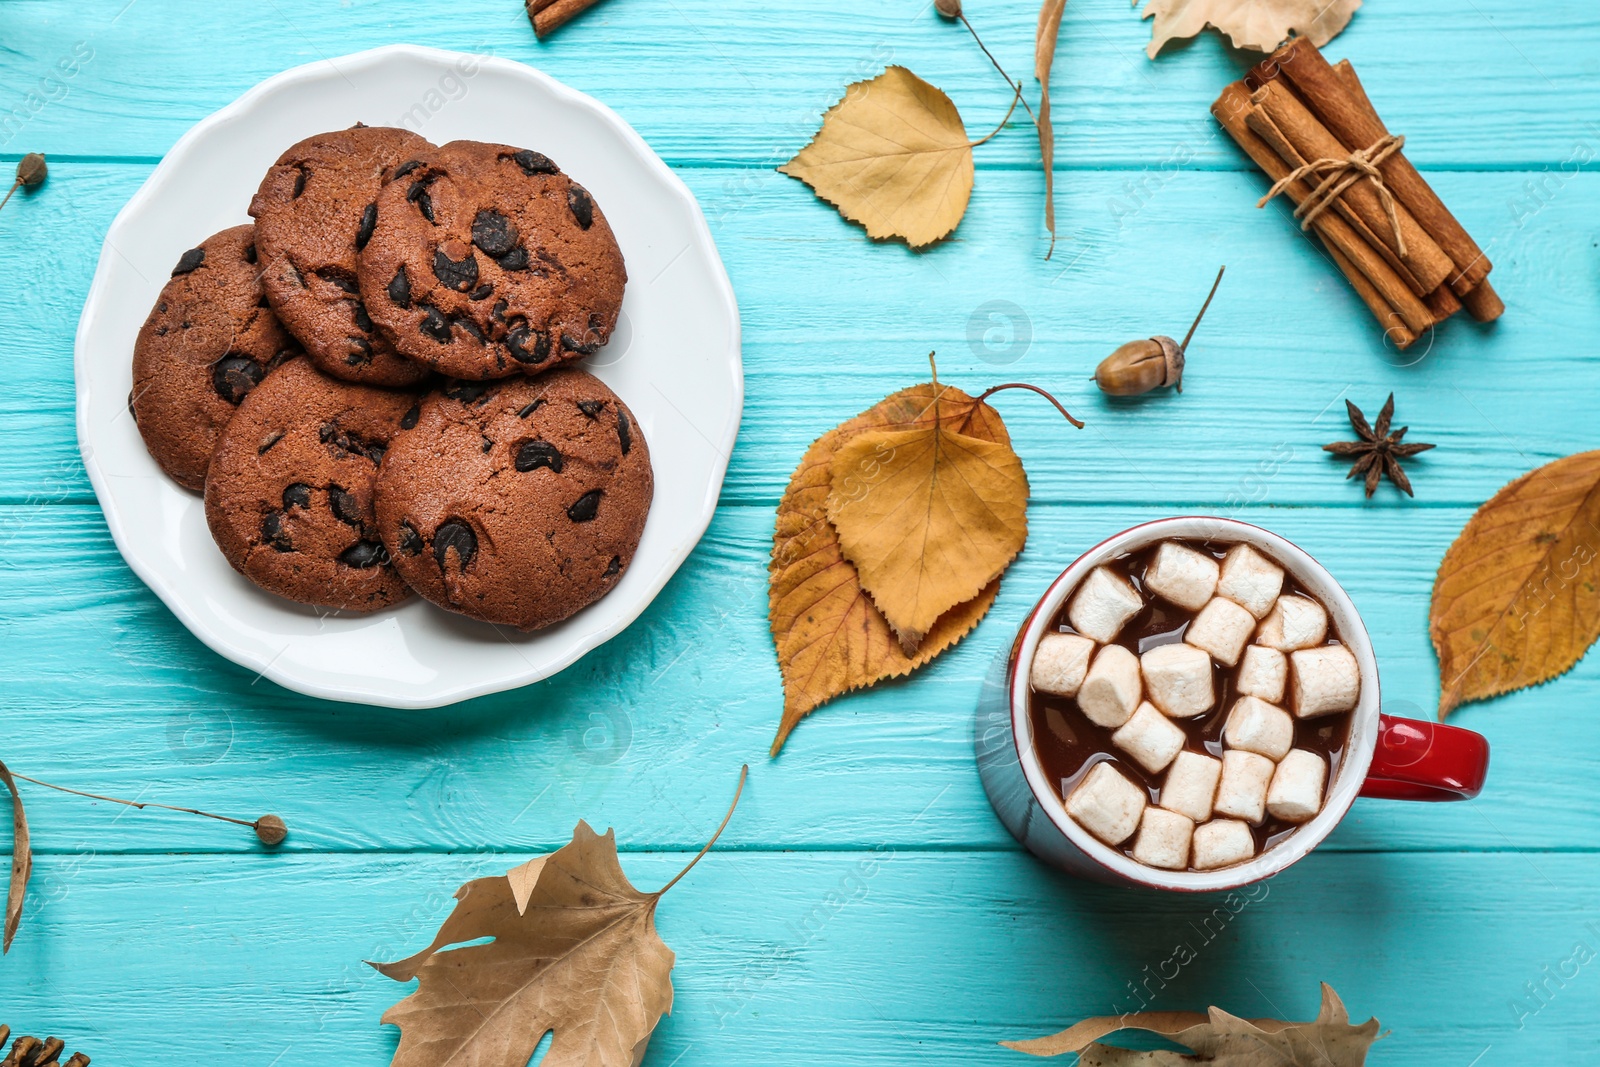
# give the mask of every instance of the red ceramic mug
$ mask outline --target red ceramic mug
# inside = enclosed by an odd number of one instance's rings
[[[1024,623],[1008,656],[997,660],[979,701],[976,746],[980,775],[995,811],[1014,836],[1038,857],[1073,874],[1100,881],[1181,891],[1227,890],[1268,878],[1304,857],[1328,836],[1358,797],[1433,801],[1472,799],[1482,788],[1490,756],[1487,741],[1477,733],[1428,721],[1382,715],[1377,667],[1369,636],[1350,597],[1316,560],[1288,540],[1258,527],[1226,518],[1191,516],[1156,520],[1125,530],[1085,552],[1051,584]],[[1362,682],[1343,759],[1329,787],[1322,811],[1292,834],[1245,863],[1210,871],[1168,871],[1145,866],[1097,840],[1073,821],[1043,770],[1034,748],[1029,711],[1029,670],[1037,645],[1081,580],[1098,565],[1166,539],[1247,543],[1278,563],[1327,608],[1334,628],[1357,660]]]

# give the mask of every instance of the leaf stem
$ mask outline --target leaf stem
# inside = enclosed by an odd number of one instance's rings
[[[1216,292],[1226,268],[1224,264],[1219,271],[1204,303],[1179,347],[1179,352],[1184,352],[1197,327],[1204,316]]]
[[[990,388],[976,398],[976,403],[981,403],[997,392],[1008,389],[1023,389],[1031,391],[1049,400],[1064,417],[1077,428],[1082,429],[1085,424],[1080,420],[1076,418],[1051,394],[1042,388],[1026,383],[1013,382],[996,385]]]
[[[20,176],[5,194],[4,198],[0,198],[0,208],[3,208],[15,192],[22,184]]]
[[[982,41],[976,30],[968,20],[963,11],[958,16],[968,30],[979,47],[995,68],[1007,82],[1012,87],[1017,91],[1019,96],[1021,92],[1021,84],[1013,80]],[[1026,100],[1021,101],[1029,115],[1037,123],[1037,118]]]
[[[1009,121],[1018,103],[1021,99],[1022,89],[1019,83],[1015,87],[1015,94],[1010,107],[999,125],[986,136],[969,144],[969,149],[974,148],[988,141],[1001,132]]]
[[[256,822],[228,817],[190,808],[151,802],[139,802],[85,792],[53,784],[12,771],[12,776],[41,786],[66,793],[141,809],[152,807],[192,814],[244,826],[254,827]]]
[[[706,844],[681,872],[653,895],[658,898],[662,896],[688,873],[712,848],[730,821],[739,801],[748,773],[748,764],[742,766],[738,784],[733,800],[722,822]]]

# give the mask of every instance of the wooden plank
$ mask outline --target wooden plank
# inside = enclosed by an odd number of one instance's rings
[[[733,846],[837,848],[885,841],[909,847],[1014,848],[987,805],[972,760],[974,709],[982,679],[1040,592],[1073,555],[1116,530],[1172,511],[1145,507],[1033,507],[1030,545],[1009,573],[992,614],[965,643],[910,679],[839,699],[799,727],[776,762],[765,758],[780,713],[780,682],[765,619],[765,569],[772,519],[766,508],[724,508],[690,561],[636,625],[559,676],[531,687],[434,711],[403,712],[310,700],[251,677],[195,641],[121,563],[93,507],[0,508],[0,691],[4,691],[5,759],[17,771],[90,791],[169,802],[252,819],[270,810],[292,826],[289,850],[543,848],[575,818],[606,816],[639,828],[656,847],[693,848],[718,821],[741,762],[752,765],[752,785],[729,841]],[[1362,801],[1328,847],[1342,850],[1587,849],[1600,839],[1600,812],[1592,802],[1592,753],[1600,748],[1600,658],[1592,655],[1556,684],[1461,710],[1453,721],[1489,735],[1495,754],[1487,791],[1470,804],[1430,805]],[[1427,717],[1435,704],[1437,667],[1425,633],[1432,570],[1468,514],[1459,508],[1382,513],[1249,508],[1238,516],[1279,531],[1322,559],[1366,613],[1390,713]],[[248,843],[248,832],[182,815],[132,812],[31,790],[36,848],[227,851]]]
[[[281,69],[398,41],[482,51],[532,64],[609,103],[673,163],[776,163],[800,149],[848,82],[874,75],[890,62],[908,66],[950,93],[975,136],[999,120],[1008,102],[1003,84],[960,27],[940,21],[923,0],[862,4],[840,0],[788,5],[687,5],[615,0],[539,44],[515,2],[456,4],[447,18],[414,19],[377,0],[311,5],[196,5],[179,0],[104,0],[67,15],[58,0],[6,0],[7,59],[0,114],[15,116],[0,131],[0,151],[158,157],[193,123]],[[1481,0],[1448,19],[1426,0],[1394,0],[1379,13],[1361,12],[1330,50],[1355,62],[1390,127],[1409,136],[1408,153],[1421,164],[1500,168],[1568,159],[1577,137],[1598,141],[1584,119],[1600,109],[1600,86],[1578,41],[1600,29],[1600,16],[1587,0],[1557,0],[1532,7],[1512,0]],[[1190,46],[1172,44],[1158,63],[1144,58],[1150,28],[1124,0],[1081,0],[1066,12],[1054,72],[1059,164],[1158,168],[1171,162],[1232,169],[1242,165],[1232,146],[1213,136],[1205,108],[1242,65],[1213,33]],[[1030,73],[1036,4],[1005,4],[972,12],[986,41],[1017,78]],[[985,165],[1037,167],[1038,147],[1020,113],[1013,131],[980,152]],[[1423,39],[1443,63],[1416,63],[1416,41]],[[414,101],[397,101],[395,115],[367,119],[393,122]],[[470,101],[469,81],[449,94]],[[437,85],[418,84],[416,99]]]
[[[1372,414],[1391,390],[1414,437],[1441,445],[1416,462],[1414,480],[1425,504],[1475,505],[1528,468],[1593,444],[1600,392],[1571,387],[1552,400],[1550,384],[1587,382],[1593,357],[1576,339],[1600,333],[1600,313],[1589,284],[1590,220],[1600,203],[1600,176],[1583,174],[1520,225],[1508,202],[1530,175],[1505,173],[1439,175],[1441,188],[1501,264],[1493,278],[1512,310],[1490,330],[1457,320],[1401,360],[1383,347],[1353,293],[1280,212],[1253,208],[1263,183],[1255,174],[1187,173],[1158,190],[1131,216],[1111,212],[1127,176],[1112,171],[1081,174],[1059,191],[1065,239],[1052,262],[1029,237],[1039,208],[1035,177],[1014,170],[982,173],[969,216],[953,240],[923,255],[871,242],[793,179],[763,172],[685,171],[711,216],[744,313],[748,408],[723,497],[730,502],[773,503],[810,440],[890,391],[927,378],[926,352],[937,348],[945,380],[976,390],[1001,380],[1027,380],[1051,389],[1090,426],[1073,432],[1047,404],[1017,392],[998,400],[1028,467],[1036,499],[1057,502],[1164,502],[1176,507],[1231,507],[1241,502],[1362,507],[1359,488],[1339,483],[1339,465],[1319,445],[1349,435],[1340,400],[1348,395]],[[0,363],[0,501],[91,500],[72,433],[71,337],[106,225],[149,168],[65,163],[37,199],[14,201],[0,219],[0,272],[15,282],[0,291],[0,320],[8,324],[7,358]],[[1122,341],[1163,331],[1182,337],[1219,260],[1230,270],[1193,345],[1185,393],[1124,401],[1101,397],[1088,378],[1097,361]],[[1386,487],[1369,508],[1414,507]],[[1032,335],[1027,346],[1012,347],[1011,315]]]
[[[1148,981],[1158,1009],[1199,1009],[1214,1002],[1244,1016],[1312,1017],[1321,980],[1336,987],[1357,1021],[1376,1015],[1389,1033],[1373,1051],[1373,1067],[1474,1063],[1565,1063],[1595,1062],[1600,914],[1592,898],[1600,855],[1318,855],[1247,894],[1183,897],[1112,890],[1058,877],[1022,855],[885,851],[846,853],[715,854],[662,900],[659,932],[677,954],[674,1012],[654,1035],[647,1063],[1026,1065],[997,1040],[1046,1034],[1083,1017],[1137,1007],[1131,990]],[[123,857],[103,855],[40,858],[33,904],[0,974],[0,1001],[13,1028],[60,1035],[109,1065],[164,1060],[159,1050],[181,1047],[186,1057],[256,1067],[302,1059],[308,1049],[336,1049],[341,1064],[387,1064],[397,1033],[377,1023],[382,1010],[409,990],[367,969],[362,960],[397,958],[426,944],[461,880],[510,867],[520,856]],[[689,856],[625,855],[623,867],[643,888],[660,886]],[[1565,965],[1565,979],[1548,979],[1584,944],[1589,963]],[[1529,998],[1528,983],[1547,982],[1545,1003]]]

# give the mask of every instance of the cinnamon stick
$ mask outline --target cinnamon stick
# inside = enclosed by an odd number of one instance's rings
[[[1373,107],[1352,67],[1345,61],[1337,71],[1308,38],[1297,38],[1271,55],[1269,70],[1282,73],[1329,132],[1349,150],[1366,147],[1388,136],[1389,131]],[[1473,289],[1486,278],[1492,266],[1486,256],[1402,152],[1391,155],[1377,166],[1385,183],[1456,268],[1449,280],[1452,290],[1459,295]]]
[[[1489,281],[1485,280],[1474,289],[1461,296],[1461,303],[1475,320],[1483,323],[1492,322],[1505,312],[1505,305]]]
[[[1424,293],[1431,292],[1457,271],[1454,264],[1423,229],[1401,202],[1393,204],[1398,233],[1371,178],[1364,176],[1348,187],[1335,203],[1338,211],[1347,209],[1357,217],[1391,249],[1416,279]],[[1297,152],[1307,160],[1342,159],[1350,153],[1293,93],[1275,79],[1252,93],[1251,100],[1274,123]]]
[[[1436,323],[1441,322],[1460,311],[1463,305],[1447,284],[1443,284],[1422,299],[1431,312]]]
[[[1432,313],[1377,250],[1341,216],[1326,211],[1311,224],[1341,270],[1389,335],[1403,349],[1434,321]],[[1210,109],[1221,125],[1274,183],[1289,173],[1290,167],[1248,124],[1247,117],[1252,110],[1248,90],[1240,82],[1227,86]],[[1305,181],[1296,181],[1285,192],[1298,204],[1311,192]]]
[[[525,0],[525,7],[538,37],[542,39],[594,5],[601,0]]]

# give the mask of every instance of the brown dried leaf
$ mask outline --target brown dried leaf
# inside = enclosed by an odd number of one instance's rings
[[[1271,52],[1293,34],[1309,38],[1319,49],[1342,31],[1363,0],[1148,0],[1140,18],[1155,18],[1147,53],[1152,60],[1169,40],[1194,37],[1209,25],[1228,35],[1234,47]]]
[[[963,217],[972,191],[974,171],[972,149],[959,114],[947,95],[902,66],[889,66],[880,76],[848,86],[844,98],[828,111],[812,142],[778,170],[805,182],[849,219],[862,224],[873,238],[901,237],[916,249],[950,234]]]
[[[521,912],[510,875],[468,881],[456,894],[458,903],[428,948],[405,960],[372,966],[397,982],[420,978],[417,990],[383,1014],[382,1021],[401,1027],[402,1036],[392,1063],[397,1067],[524,1067],[546,1031],[556,1031],[543,1067],[629,1067],[638,1063],[659,1017],[671,1010],[673,954],[656,933],[652,920],[662,892],[644,894],[633,888],[619,867],[613,832],[600,836],[580,821],[570,842],[530,871],[528,864],[511,873],[536,876]],[[441,947],[493,936],[493,942],[441,951]]]
[[[9,769],[0,761],[0,778],[11,793],[13,805],[13,834],[12,863],[0,954],[8,953],[20,922],[27,885],[31,875],[32,862],[30,836],[22,799]]]
[[[1008,443],[983,440],[962,432],[939,417],[913,429],[865,431],[839,446],[833,459],[827,507],[844,555],[855,566],[860,583],[899,639],[904,654],[913,656],[931,627],[950,609],[975,597],[1003,573],[1026,543],[1028,483],[1020,460]],[[944,399],[948,389],[935,381],[935,409],[950,404],[963,419],[976,403],[964,394]]]
[[[855,568],[845,557],[827,511],[834,459],[839,449],[858,435],[871,431],[924,429],[937,421],[976,439],[1009,446],[1009,437],[997,412],[958,390],[942,387],[941,404],[934,408],[935,387],[929,382],[897,393],[817,439],[806,453],[792,477],[777,511],[772,559],[769,565],[769,621],[784,682],[785,700],[781,724],[771,750],[775,756],[794,727],[819,705],[846,692],[911,672],[963,638],[990,608],[999,588],[998,578],[974,598],[950,609],[933,624],[913,655],[907,655],[861,585]]]
[[[1352,1027],[1346,1009],[1335,992],[1324,982],[1318,1018],[1305,1023],[1264,1019],[1244,1020],[1212,1006],[1208,1014],[1185,1012],[1146,1012],[1087,1019],[1053,1036],[1000,1044],[1041,1058],[1079,1052],[1079,1067],[1178,1067],[1189,1064],[1206,1064],[1212,1067],[1281,1067],[1285,1064],[1317,1064],[1323,1067],[1362,1067],[1372,1044],[1381,1037],[1376,1019]],[[1124,1029],[1145,1030],[1189,1048],[1193,1056],[1166,1051],[1136,1051],[1098,1043],[1101,1039]]]
[[[1046,223],[1051,239],[1051,254],[1056,240],[1055,212],[1053,198],[1053,154],[1054,144],[1049,91],[1050,76],[1066,0],[1043,0],[1040,10],[1036,34],[1035,75],[1041,86],[1040,107],[1035,117],[1038,133],[1045,181],[1046,203]]]
[[[1436,578],[1430,612],[1430,633],[1440,662],[1440,719],[1459,705],[1545,682],[1568,671],[1600,635],[1600,590],[1593,567],[1600,549],[1600,451],[1589,451],[1554,461],[1511,482],[1478,510],[1444,556]]]

